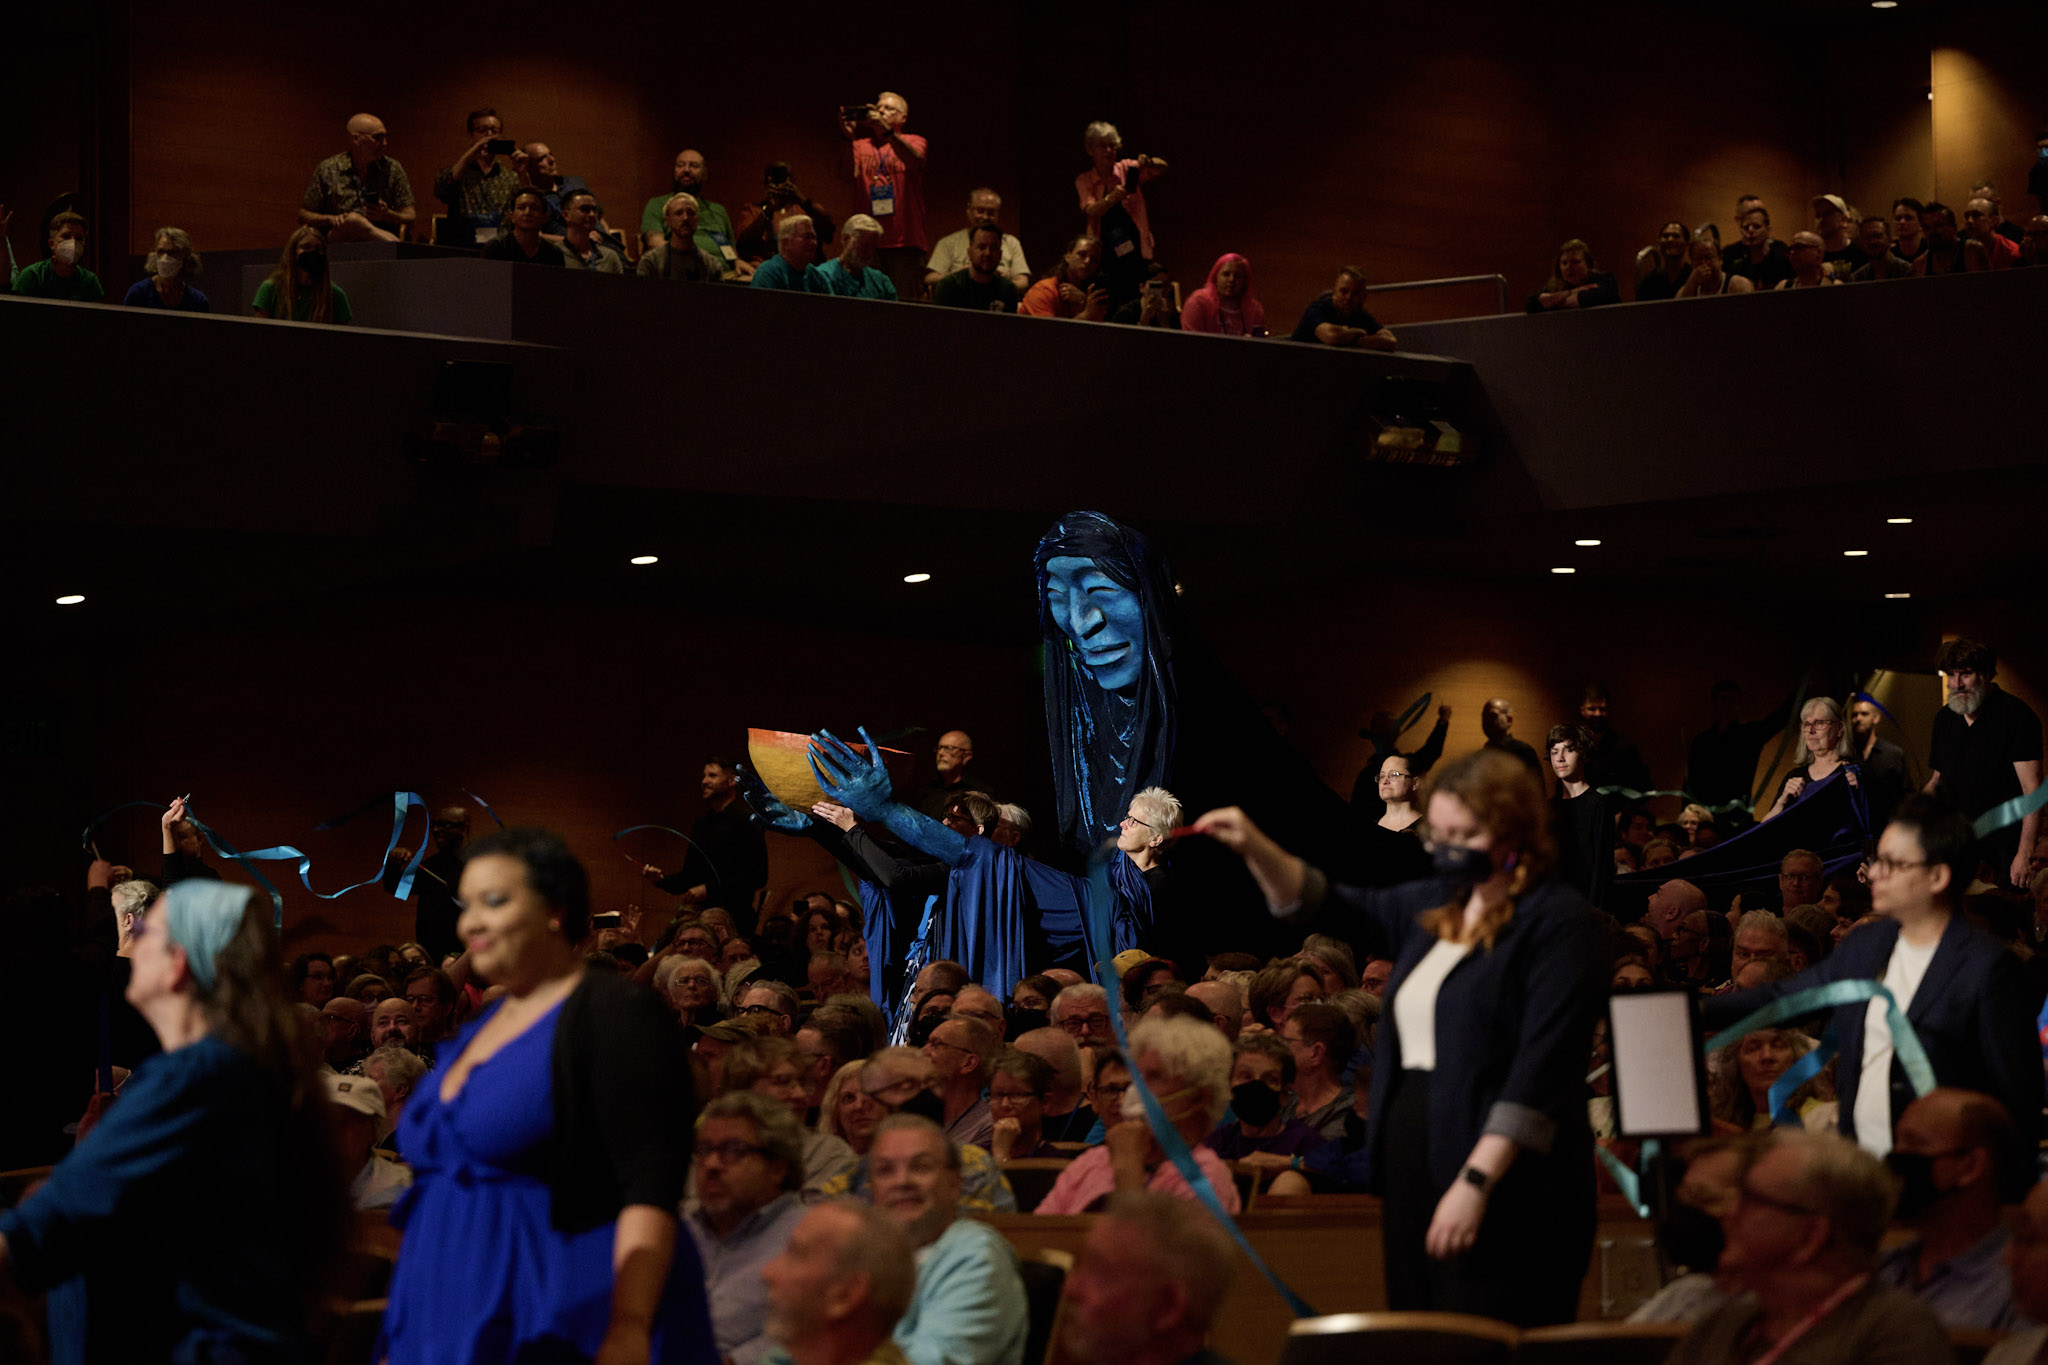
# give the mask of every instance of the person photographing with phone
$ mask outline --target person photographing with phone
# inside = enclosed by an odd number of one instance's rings
[[[852,171],[866,202],[868,214],[883,226],[875,264],[892,279],[900,300],[923,300],[925,255],[929,246],[925,226],[924,179],[927,154],[926,139],[902,132],[908,117],[908,102],[899,94],[885,90],[872,103],[840,106],[839,119],[841,133],[852,145]]]
[[[1100,270],[1102,244],[1093,236],[1082,234],[1069,240],[1060,262],[1051,273],[1037,282],[1025,294],[1016,311],[1025,315],[1099,321],[1106,321],[1110,310],[1110,292]]]
[[[1155,244],[1143,187],[1168,172],[1167,161],[1149,155],[1123,158],[1121,136],[1114,124],[1100,121],[1089,124],[1084,133],[1084,149],[1093,164],[1075,180],[1081,211],[1087,216],[1089,232],[1103,244],[1103,261],[1115,308],[1136,295],[1145,279],[1144,266],[1155,258]]]
[[[499,158],[512,154],[515,144],[503,135],[503,123],[495,110],[487,107],[471,111],[464,126],[472,142],[453,164],[436,172],[432,192],[449,210],[436,236],[442,245],[482,245],[495,237],[500,220],[519,184],[517,175]]]

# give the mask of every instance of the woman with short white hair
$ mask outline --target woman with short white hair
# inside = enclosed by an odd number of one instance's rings
[[[1858,767],[1851,761],[1852,753],[1841,709],[1830,697],[1811,697],[1800,709],[1801,744],[1795,758],[1796,767],[1784,780],[1776,800],[1762,820],[1774,818],[1801,798],[1807,790],[1846,768],[1848,785],[1858,785]]]

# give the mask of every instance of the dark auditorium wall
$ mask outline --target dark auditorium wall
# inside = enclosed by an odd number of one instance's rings
[[[1931,50],[1950,42],[1987,78],[1958,91],[1942,147],[1981,147],[1996,100],[2007,123],[2048,94],[2011,28],[2048,22],[2009,14],[2002,25],[1852,9],[1820,32],[1748,53],[1644,31],[1640,6],[1563,20],[1542,6],[1356,7],[1317,15],[1317,26],[1242,23],[1241,9],[1139,2],[1103,11],[1085,33],[1068,33],[1028,6],[991,9],[984,38],[973,23],[900,26],[884,44],[849,39],[843,10],[798,13],[765,61],[761,44],[737,27],[707,50],[641,15],[622,26],[561,24],[559,8],[519,1],[481,21],[467,12],[414,8],[400,18],[293,33],[273,8],[229,0],[202,24],[166,31],[140,10],[132,18],[132,250],[145,250],[154,227],[175,221],[215,248],[281,245],[313,162],[341,147],[341,122],[359,108],[381,115],[429,213],[432,172],[466,146],[460,120],[474,104],[495,104],[515,139],[541,138],[600,191],[616,226],[667,185],[669,159],[687,141],[711,158],[713,197],[731,208],[756,191],[764,162],[786,157],[804,188],[841,216],[860,207],[831,118],[837,103],[900,86],[934,151],[928,194],[935,233],[956,228],[964,191],[986,181],[1002,191],[1034,265],[1045,268],[1080,221],[1073,187],[1088,119],[1116,120],[1129,148],[1167,156],[1174,170],[1150,195],[1161,254],[1192,289],[1222,250],[1245,251],[1278,331],[1345,260],[1384,280],[1504,271],[1514,306],[1543,282],[1555,244],[1577,234],[1620,272],[1665,216],[1729,224],[1735,196],[1753,189],[1773,204],[1781,238],[1801,227],[1813,192],[1838,188],[1865,208],[1936,189],[1928,88]],[[1383,298],[1388,321],[1492,311],[1490,287]]]

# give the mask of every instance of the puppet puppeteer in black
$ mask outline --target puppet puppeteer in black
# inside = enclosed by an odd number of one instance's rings
[[[1114,837],[1134,795],[1150,786],[1164,786],[1178,796],[1189,819],[1217,806],[1240,805],[1284,846],[1317,865],[1345,868],[1339,879],[1383,884],[1416,874],[1417,842],[1357,822],[1349,807],[1273,729],[1252,699],[1211,653],[1184,615],[1172,569],[1139,533],[1101,512],[1075,511],[1062,516],[1039,542],[1035,558],[1040,630],[1045,652],[1044,693],[1061,850],[1080,868],[1092,850]],[[1206,953],[1278,947],[1281,937],[1239,860],[1197,838],[1175,845],[1148,949],[1194,968]]]

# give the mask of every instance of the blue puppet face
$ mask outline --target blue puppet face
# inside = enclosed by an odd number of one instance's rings
[[[1120,692],[1135,685],[1141,677],[1145,646],[1145,628],[1140,596],[1104,572],[1094,559],[1076,556],[1057,556],[1046,560],[1046,608],[1049,616],[1073,644],[1080,659],[1100,688]]]

